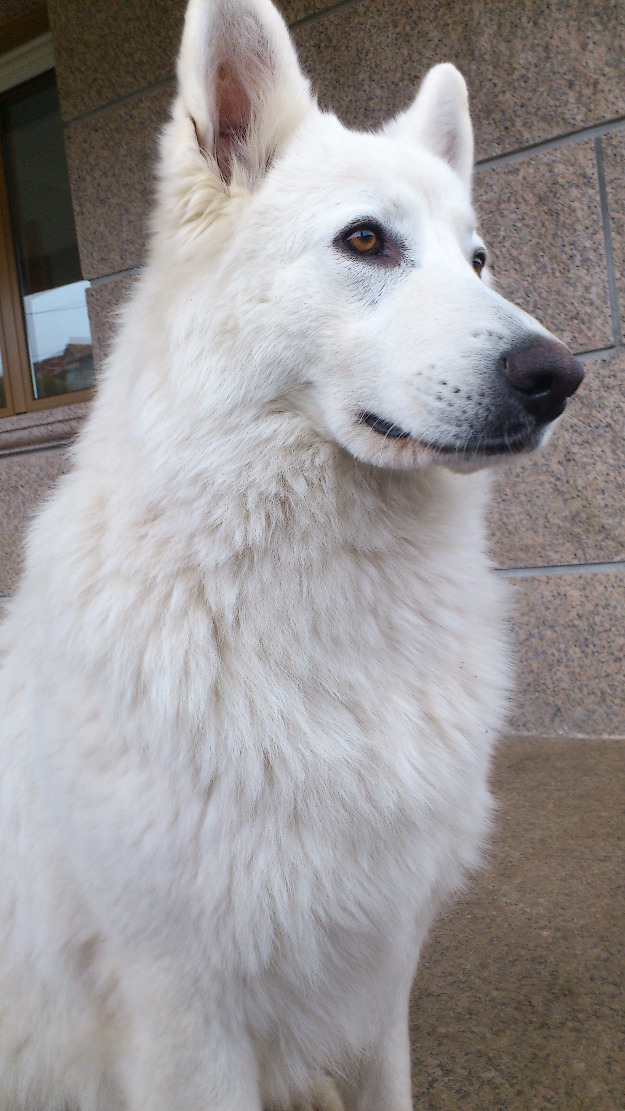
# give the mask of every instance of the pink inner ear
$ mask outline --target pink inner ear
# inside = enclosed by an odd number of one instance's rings
[[[225,181],[230,182],[232,170],[232,160],[235,147],[244,137],[250,122],[251,110],[251,101],[243,85],[234,72],[226,63],[220,63],[217,70],[216,95],[216,105],[218,120],[218,129],[215,138],[215,155],[221,174]]]
[[[219,135],[243,135],[249,125],[251,108],[250,99],[245,89],[234,73],[224,62],[218,66],[217,74],[216,103],[219,122]]]

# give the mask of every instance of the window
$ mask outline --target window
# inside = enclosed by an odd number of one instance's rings
[[[88,284],[81,275],[58,99],[49,45],[46,54],[44,36],[2,60],[0,66],[0,415],[10,415],[83,399],[93,384],[94,370],[86,294]],[[37,75],[1,91],[15,71],[8,63],[19,53],[22,72],[25,62],[39,71]],[[10,76],[3,79],[3,63]]]

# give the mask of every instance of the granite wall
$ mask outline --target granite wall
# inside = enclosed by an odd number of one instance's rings
[[[625,0],[528,0],[512,5],[506,0],[384,0],[285,0],[279,5],[291,26],[302,62],[326,106],[330,104],[347,124],[371,126],[405,106],[424,71],[436,61],[452,60],[464,71],[470,87],[477,142],[476,199],[499,287],[562,336],[586,363],[587,380],[551,446],[537,458],[501,467],[492,519],[493,549],[498,568],[512,579],[516,601],[514,632],[518,645],[518,690],[512,725],[517,732],[588,736],[625,734],[625,696],[620,679],[624,652],[625,532],[622,429],[625,425],[625,354],[621,324],[625,305],[625,209],[621,184],[625,167]],[[110,312],[124,295],[143,257],[156,134],[172,96],[174,60],[183,16],[184,0],[50,0],[49,7],[83,271],[92,282],[89,299],[96,349],[101,356],[110,335]],[[62,448],[26,438],[0,460],[0,595],[9,595],[17,579],[19,539],[33,506],[65,464]],[[9,1],[0,0],[0,20]]]
[[[29,14],[39,5],[39,0],[0,0],[0,26],[5,25],[14,20]]]

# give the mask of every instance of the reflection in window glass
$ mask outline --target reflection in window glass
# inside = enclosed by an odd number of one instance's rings
[[[14,235],[26,323],[34,397],[42,398],[88,388],[93,385],[93,359],[85,293],[89,283],[82,279],[79,260],[58,100],[54,77],[51,73],[18,91],[3,102],[1,113],[2,137]]]
[[[36,397],[46,397],[87,388],[93,384],[93,363],[90,331],[85,296],[89,283],[80,281],[23,297],[28,340]]]
[[[3,371],[2,356],[0,352],[0,409],[6,407],[6,397],[4,385],[4,375]]]

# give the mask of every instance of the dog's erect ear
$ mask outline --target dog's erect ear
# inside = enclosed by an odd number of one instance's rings
[[[313,104],[308,83],[302,74],[285,24],[270,0],[189,0],[178,64],[179,91],[186,109],[194,124],[199,146],[209,158],[214,158],[222,178],[229,183],[236,163],[241,166],[247,179],[253,182],[264,173],[272,156]]]
[[[467,87],[463,77],[453,65],[446,63],[433,67],[426,76],[411,107],[405,112],[388,124],[385,130],[393,137],[411,139],[447,162],[466,184],[470,184],[473,165],[473,134],[469,111]]]

